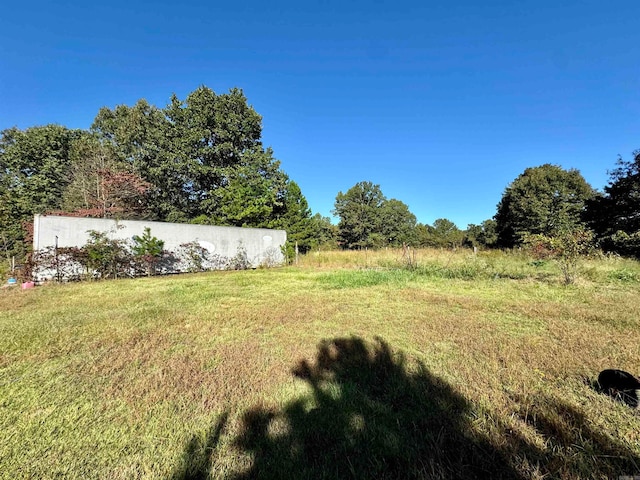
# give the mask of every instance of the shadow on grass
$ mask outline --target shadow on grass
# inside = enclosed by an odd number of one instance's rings
[[[184,451],[182,460],[177,470],[170,476],[171,480],[204,480],[210,477],[211,469],[211,455],[213,451],[217,446],[229,416],[228,412],[224,412],[213,426],[209,430],[203,439],[197,435],[193,435]]]
[[[232,480],[298,478],[303,479],[453,479],[607,478],[640,473],[640,460],[630,447],[589,426],[583,414],[567,403],[545,396],[514,397],[514,411],[499,415],[481,412],[447,383],[433,374],[423,364],[409,369],[403,354],[395,353],[381,338],[372,343],[353,337],[322,341],[313,364],[302,360],[292,373],[309,384],[312,394],[289,402],[281,409],[257,407],[244,413],[241,430],[234,441],[235,447],[252,458],[251,467],[225,477]],[[196,455],[198,468],[192,471],[206,474],[211,468]],[[510,417],[520,426],[516,431],[504,422]],[[219,437],[220,430],[214,425],[212,439]],[[185,456],[196,450],[190,443]],[[203,478],[195,476],[181,476],[173,478]]]
[[[253,463],[250,469],[233,477],[237,480],[246,479],[303,478],[314,479],[495,478],[524,479],[510,464],[507,457],[484,439],[473,435],[469,424],[473,421],[471,405],[445,382],[433,375],[422,365],[416,373],[407,372],[404,357],[393,353],[387,344],[380,339],[372,346],[357,338],[326,340],[321,345],[314,365],[303,361],[293,370],[296,376],[305,380],[312,388],[313,398],[292,401],[282,411],[257,409],[247,412],[244,417],[244,429],[235,444],[252,455]]]

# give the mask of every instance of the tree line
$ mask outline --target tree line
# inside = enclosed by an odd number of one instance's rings
[[[7,255],[23,254],[25,237],[23,223],[30,222],[34,214],[54,212],[89,217],[144,219],[173,222],[285,229],[292,244],[297,243],[303,252],[320,242],[328,241],[334,232],[330,220],[319,215],[312,216],[309,206],[298,185],[285,174],[271,148],[265,148],[261,142],[262,118],[248,103],[242,91],[236,88],[220,95],[202,85],[182,100],[174,94],[165,108],[158,108],[141,99],[133,106],[119,105],[114,108],[102,107],[89,130],[74,130],[58,125],[37,126],[23,130],[13,127],[0,133],[0,246]]]
[[[527,169],[505,188],[494,217],[462,230],[449,220],[441,217],[431,225],[421,224],[403,201],[387,198],[376,184],[365,180],[336,195],[333,213],[339,220],[337,225],[319,214],[313,215],[299,186],[285,174],[272,149],[262,145],[262,117],[250,106],[241,89],[234,88],[221,95],[202,85],[181,100],[174,94],[163,109],[140,100],[133,106],[102,107],[88,130],[76,130],[57,125],[36,126],[22,130],[14,127],[0,132],[0,247],[7,256],[26,253],[24,222],[31,222],[33,214],[57,212],[74,215],[282,229],[287,230],[290,254],[295,243],[302,253],[320,244],[351,249],[402,246],[455,248],[463,246],[517,248],[536,235],[551,238],[570,232],[592,231],[594,241],[604,250],[640,257],[640,151],[634,152],[631,161],[620,158],[602,193],[591,187],[577,170],[547,164]]]
[[[640,258],[640,150],[634,152],[631,160],[619,158],[606,187],[600,192],[590,186],[577,169],[566,170],[558,166],[549,164],[528,168],[506,187],[494,217],[479,224],[469,224],[466,230],[460,230],[451,220],[440,218],[430,225],[416,223],[416,218],[405,204],[396,199],[386,200],[379,187],[369,182],[360,182],[346,192],[337,194],[334,213],[340,218],[338,226],[339,241],[346,248],[376,247],[390,245],[405,245],[435,247],[454,247],[517,248],[536,240],[545,240],[548,246],[551,239],[572,236],[563,240],[584,243],[584,238],[591,238],[590,244],[606,251]]]

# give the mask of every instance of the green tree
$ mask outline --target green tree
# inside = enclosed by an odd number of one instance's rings
[[[319,233],[315,229],[315,224],[311,216],[311,212],[306,199],[297,183],[289,180],[287,183],[282,204],[282,208],[278,211],[276,219],[270,223],[269,227],[286,230],[287,234],[287,258],[293,258],[295,245],[298,245],[299,253],[305,253],[319,243]]]
[[[109,142],[119,159],[131,165],[136,173],[152,185],[148,197],[156,217],[169,221],[187,221],[195,218],[199,222],[246,226],[264,226],[277,217],[284,194],[287,178],[270,148],[264,148],[261,141],[262,118],[248,103],[241,89],[235,88],[219,96],[212,89],[202,86],[192,92],[182,101],[174,94],[166,108],[160,110],[141,99],[133,108],[121,105],[112,110],[108,108],[101,109],[92,127],[103,142]]]
[[[440,218],[435,220],[432,226],[426,225],[421,225],[417,232],[419,245],[424,246],[438,248],[455,248],[461,246],[464,238],[464,233],[450,220],[444,218]]]
[[[375,246],[377,238],[381,236],[381,221],[379,213],[382,206],[386,200],[379,186],[368,181],[364,181],[356,184],[345,193],[339,192],[335,202],[334,214],[340,218],[338,226],[340,240],[344,248],[362,248]]]
[[[617,168],[610,173],[610,179],[608,184],[604,189],[604,193],[593,198],[587,205],[587,216],[589,226],[594,229],[601,244],[605,250],[614,251],[621,254],[635,256],[640,258],[640,150],[633,151],[633,159],[629,161],[619,158],[617,164]]]
[[[0,227],[7,254],[24,254],[22,221],[30,221],[34,214],[60,209],[63,193],[69,181],[70,148],[73,138],[79,133],[58,125],[48,125],[24,130],[13,128],[0,132]]]
[[[464,232],[464,237],[463,244],[470,247],[480,247],[491,248],[495,247],[497,240],[496,222],[492,219],[484,220],[481,225],[469,224],[466,231]]]
[[[415,243],[415,235],[416,219],[403,202],[395,199],[388,200],[383,194],[379,186],[367,181],[363,181],[356,184],[345,193],[339,192],[336,199],[333,213],[340,218],[338,229],[339,240],[344,248],[380,247],[389,245],[398,246],[404,243],[411,244]]]
[[[152,185],[148,195],[152,216],[158,219],[172,221],[184,221],[196,215],[194,211],[193,178],[191,174],[191,163],[180,154],[176,146],[178,133],[173,128],[163,111],[143,100],[139,100],[133,107],[119,105],[112,109],[105,107],[101,108],[94,121],[92,129],[103,143],[107,144],[114,153],[118,161],[126,164],[143,179]]]
[[[339,234],[338,227],[332,223],[330,217],[325,217],[318,213],[317,213],[311,217],[313,236],[314,241],[312,246],[313,248],[320,247],[325,247],[331,249],[337,247],[338,237]]]
[[[528,168],[507,187],[498,206],[495,218],[498,235],[498,242],[500,246],[509,248],[521,244],[526,234],[538,234],[552,236],[562,231],[573,230],[582,226],[586,202],[594,196],[595,192],[578,171],[573,169],[567,171],[558,166],[546,164],[538,167]]]
[[[170,123],[170,132],[172,157],[185,165],[190,177],[188,186],[199,212],[211,215],[220,199],[218,190],[231,185],[236,168],[241,170],[256,164],[255,172],[259,171],[256,162],[263,165],[266,156],[269,162],[275,163],[271,150],[262,149],[261,139],[261,118],[249,104],[241,89],[234,88],[225,94],[217,95],[212,89],[202,86],[189,94],[183,102],[174,95],[164,112]]]
[[[134,235],[132,238],[133,242],[132,251],[136,259],[143,261],[146,267],[146,272],[148,276],[154,275],[156,270],[156,266],[164,251],[164,241],[161,240],[151,235],[151,231],[149,227],[146,227],[142,236]]]
[[[267,227],[285,207],[284,203],[286,194],[287,177],[279,167],[279,162],[273,159],[271,150],[267,148],[267,152],[244,152],[242,159],[242,164],[227,168],[223,185],[207,193],[208,198],[203,201],[207,215],[217,224],[252,227]]]
[[[380,230],[386,244],[393,246],[414,245],[416,241],[416,218],[414,214],[410,212],[408,206],[399,200],[391,199],[382,203],[379,213]]]

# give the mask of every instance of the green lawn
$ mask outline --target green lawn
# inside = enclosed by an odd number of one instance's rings
[[[640,264],[616,258],[585,261],[576,285],[563,286],[554,264],[534,262],[524,256],[495,253],[472,255],[467,252],[418,252],[418,268],[408,269],[399,251],[374,252],[320,252],[303,257],[300,265],[278,269],[211,273],[49,286],[24,291],[5,288],[0,295],[0,478],[226,478],[230,479],[273,478],[615,478],[619,475],[640,475],[640,414],[596,391],[590,385],[602,368],[621,368],[637,374],[640,370]]]

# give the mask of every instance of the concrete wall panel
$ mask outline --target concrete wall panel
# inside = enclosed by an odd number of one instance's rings
[[[153,236],[164,241],[165,249],[175,253],[180,250],[180,245],[191,242],[197,242],[212,254],[225,258],[232,258],[237,255],[239,247],[245,248],[251,266],[256,267],[264,263],[281,264],[285,261],[281,247],[286,243],[286,232],[282,230],[214,226],[145,221],[124,220],[36,215],[34,219],[34,251],[56,246],[56,236],[58,247],[81,247],[89,241],[89,231],[107,232],[110,238],[132,241],[134,235],[143,235],[145,227],[149,227]]]

